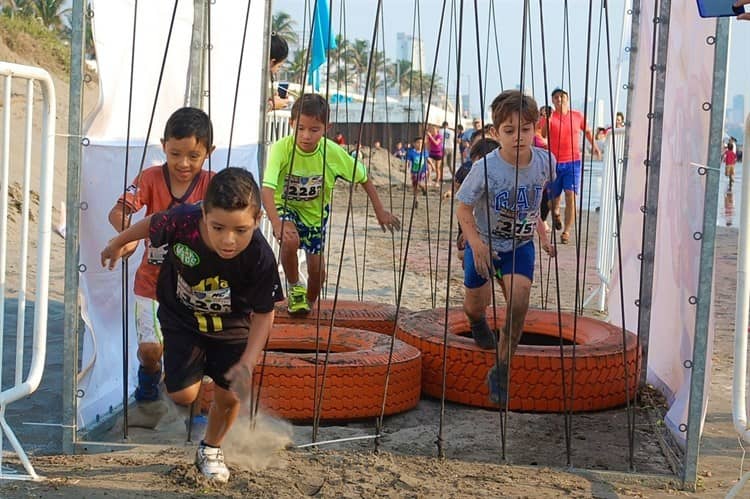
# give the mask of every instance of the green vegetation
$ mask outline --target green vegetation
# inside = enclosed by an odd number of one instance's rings
[[[412,94],[417,98],[425,99],[429,93],[432,75],[413,69],[411,61],[402,60],[392,61],[386,58],[384,52],[375,50],[372,54],[373,60],[369,85],[369,94],[383,93],[385,85],[390,89],[398,87],[398,92],[402,95]],[[336,35],[336,49],[329,50],[328,59],[330,74],[329,79],[341,88],[345,86],[354,89],[360,93],[364,93],[367,72],[371,54],[370,41],[362,39],[349,40],[340,35]],[[305,49],[309,40],[301,40],[296,30],[296,22],[286,12],[279,12],[273,15],[272,29],[286,40],[292,47],[302,45]],[[298,49],[291,51],[286,63],[282,68],[282,79],[300,83],[304,75],[307,58],[306,50]],[[432,92],[433,98],[445,92],[440,77],[435,75]],[[310,37],[307,31],[305,38]]]
[[[37,65],[66,78],[69,72],[70,56],[69,43],[70,33],[62,19],[67,13],[69,9],[62,9],[62,0],[17,0],[3,2],[3,6],[0,12],[0,38],[8,48],[24,59],[24,63]]]
[[[26,58],[30,64],[35,64],[66,77],[69,71],[70,53],[68,44],[55,32],[49,30],[40,24],[36,18],[17,15],[11,17],[4,15],[0,15],[0,36],[9,49]]]

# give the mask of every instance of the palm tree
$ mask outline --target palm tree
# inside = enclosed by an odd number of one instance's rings
[[[398,86],[400,95],[404,93],[409,89],[403,85],[404,75],[407,75],[412,69],[412,65],[410,61],[401,59],[388,66],[388,83],[392,86]]]
[[[429,95],[433,75],[412,70],[402,76],[400,88],[402,89],[402,93],[411,93],[412,96],[419,97],[420,100],[425,100]],[[432,88],[432,95],[434,99],[443,92],[443,88],[440,76],[435,75],[434,82]]]
[[[353,43],[350,43],[347,51],[345,57],[347,64],[351,66],[352,69],[357,76],[357,83],[359,87],[363,87],[364,83],[363,79],[366,74],[370,52],[369,41],[362,39],[355,39]]]
[[[370,89],[368,93],[372,96],[376,95],[378,90],[384,90],[384,84],[387,76],[383,71],[390,65],[383,52],[374,52],[372,60],[372,65],[370,75],[369,85]],[[367,73],[367,67],[365,67],[365,76]],[[390,81],[390,76],[387,80]]]
[[[289,44],[296,45],[298,44],[299,38],[295,29],[296,23],[291,17],[290,15],[285,12],[280,12],[272,16],[272,30],[277,34],[286,40]]]
[[[288,62],[285,69],[287,80],[298,83],[303,84],[302,80],[305,72],[306,56],[306,51],[302,50],[295,50]]]
[[[63,31],[65,26],[62,20],[64,15],[72,11],[71,7],[63,8],[66,0],[16,0],[17,7],[26,11],[31,11],[35,17],[37,17],[44,26],[59,32]]]

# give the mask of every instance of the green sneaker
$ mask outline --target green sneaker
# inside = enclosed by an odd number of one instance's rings
[[[291,314],[302,314],[310,312],[310,307],[307,298],[307,292],[305,287],[300,285],[294,285],[289,288],[288,297],[288,312]]]

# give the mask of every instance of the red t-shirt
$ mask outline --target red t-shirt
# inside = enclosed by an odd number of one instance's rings
[[[581,144],[579,132],[587,130],[582,112],[570,110],[566,115],[553,111],[549,119],[549,125],[547,138],[550,150],[555,156],[558,163],[563,163],[581,159],[581,152],[580,148]]]
[[[146,206],[146,216],[166,210],[176,205],[186,203],[197,203],[204,198],[209,181],[213,174],[203,170],[196,176],[181,198],[174,198],[171,193],[169,175],[166,164],[145,168],[126,190],[125,196],[119,198],[117,203],[123,203],[133,214]],[[156,286],[161,263],[167,248],[152,248],[147,238],[143,258],[136,272],[134,283],[134,291],[136,295],[156,300]]]
[[[727,166],[733,166],[736,164],[737,160],[737,156],[735,152],[735,151],[726,150],[724,153],[724,161]]]

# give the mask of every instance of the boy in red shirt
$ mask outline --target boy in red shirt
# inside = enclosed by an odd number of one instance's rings
[[[145,207],[147,216],[184,203],[194,203],[203,200],[211,175],[201,167],[214,149],[212,124],[207,114],[198,108],[185,107],[174,112],[167,121],[161,143],[167,159],[164,164],[146,168],[136,177],[110,211],[108,218],[114,229],[121,233],[130,226],[130,216]],[[134,396],[138,403],[158,401],[162,371],[163,337],[157,314],[156,286],[161,264],[167,251],[166,246],[154,247],[145,239],[145,251],[134,280],[136,326],[139,359],[138,382]],[[137,241],[127,244],[126,257],[136,250]],[[162,414],[154,414],[155,420],[143,425],[155,426]]]

